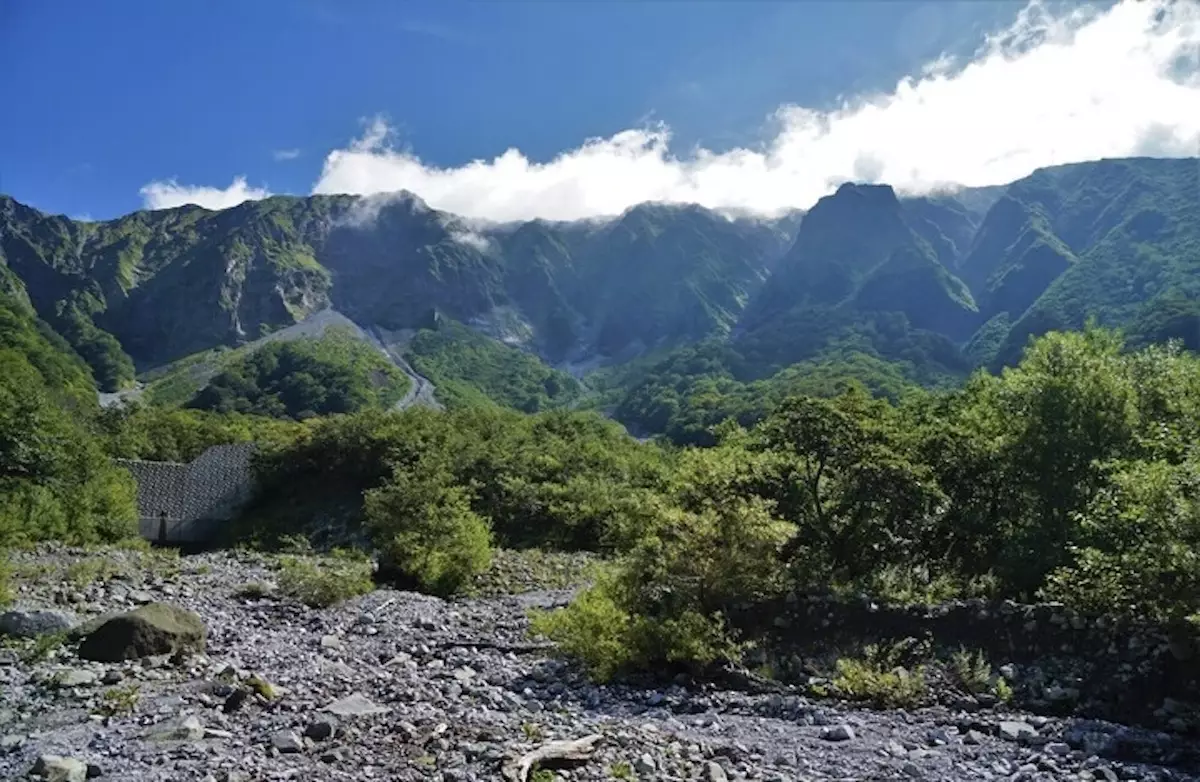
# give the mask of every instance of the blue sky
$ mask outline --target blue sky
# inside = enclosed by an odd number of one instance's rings
[[[920,81],[941,58],[933,80],[957,80],[973,62],[990,62],[998,100],[1012,101],[1022,78],[1036,94],[1036,74],[1005,71],[999,37],[981,54],[984,35],[1017,24],[1022,4],[979,0],[816,2],[496,2],[486,3],[299,0],[212,2],[10,0],[0,4],[0,61],[7,116],[0,124],[0,191],[48,211],[102,218],[190,199],[212,207],[263,194],[414,189],[434,205],[493,219],[534,216],[575,217],[615,210],[643,198],[696,201],[767,211],[789,200],[807,201],[838,177],[912,179],[914,183],[948,179],[918,139],[896,141],[896,128],[942,127],[941,116],[901,121],[941,93]],[[1152,94],[1151,116],[1163,105],[1165,127],[1155,137],[1169,154],[1200,138],[1200,121],[1186,118],[1200,87],[1187,76]],[[1016,31],[1016,51],[1042,48],[1049,25],[1067,25],[1072,35],[1105,22],[1097,5],[1087,18],[1039,17]],[[1056,162],[1071,151],[1047,148],[980,150],[983,157]],[[1044,68],[1059,67],[1057,90],[1106,88],[1048,55]],[[861,95],[890,111],[877,123],[858,106]],[[906,98],[896,83],[907,75],[927,94]],[[1096,149],[1121,153],[1135,142],[1109,140]],[[1125,27],[1144,21],[1145,11],[1126,11]],[[1152,66],[1171,51],[1144,65],[1143,80],[1158,79]],[[960,180],[983,177],[967,160]],[[1140,82],[1100,96],[1111,103]],[[1155,129],[1139,126],[1124,135],[1141,139]],[[722,167],[697,169],[706,154]],[[243,188],[225,191],[236,176],[246,178]],[[1054,93],[1033,100],[1057,106]],[[1195,44],[1193,29],[1178,46]],[[746,154],[763,157],[740,168]],[[519,155],[494,161],[511,147]]]

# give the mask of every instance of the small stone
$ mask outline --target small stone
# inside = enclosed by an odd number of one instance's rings
[[[25,736],[17,734],[9,734],[0,737],[0,753],[10,753],[20,748],[25,742]]]
[[[124,679],[124,675],[118,670],[107,670],[101,679],[101,683],[105,685],[114,685],[119,683]]]
[[[1015,721],[1001,721],[998,727],[998,732],[1001,738],[1011,741],[1019,741],[1031,739],[1038,735],[1037,730],[1031,725],[1025,722]]]
[[[985,734],[977,730],[971,729],[964,734],[963,743],[970,745],[977,745],[982,744],[985,740]]]
[[[335,635],[328,634],[321,637],[320,642],[321,648],[339,650],[344,649],[344,644],[341,638]]]
[[[88,763],[86,767],[86,779],[93,779],[103,777],[103,769],[99,764],[93,763]]]
[[[634,770],[641,774],[653,774],[657,769],[657,765],[653,757],[648,753],[644,753],[635,761]]]
[[[185,741],[197,741],[203,739],[204,735],[204,728],[199,718],[195,715],[191,715],[180,720],[173,725],[163,734],[164,738]]]
[[[304,747],[303,741],[295,732],[288,730],[279,731],[272,735],[271,742],[272,746],[281,753],[298,753],[303,751]]]
[[[1047,754],[1062,756],[1068,755],[1071,750],[1070,746],[1064,742],[1050,742],[1045,745],[1044,750]]]
[[[714,761],[708,761],[705,765],[704,777],[703,778],[705,782],[728,782],[728,776],[722,767]]]
[[[821,738],[825,740],[837,742],[851,740],[855,739],[855,734],[853,730],[850,726],[843,724],[830,726],[823,729],[821,733]]]
[[[223,711],[228,714],[239,710],[252,695],[251,690],[239,688],[229,695],[223,705]]]
[[[305,730],[305,736],[316,741],[323,741],[333,737],[337,729],[337,722],[331,717],[319,718],[309,724]]]
[[[74,758],[51,755],[42,755],[35,764],[32,771],[34,775],[42,777],[47,782],[84,782],[87,778],[87,766],[84,762]]]
[[[392,710],[388,707],[376,705],[360,693],[354,693],[326,706],[323,710],[341,717],[356,716],[367,716],[387,713]]]
[[[55,679],[57,685],[64,688],[81,687],[86,687],[95,685],[99,681],[99,677],[94,671],[79,669],[71,669],[60,673]]]

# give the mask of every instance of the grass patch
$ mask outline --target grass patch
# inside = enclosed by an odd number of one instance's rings
[[[22,658],[25,663],[30,664],[42,661],[47,659],[67,642],[69,634],[66,632],[44,634],[36,637],[23,652]]]
[[[114,687],[101,693],[97,707],[97,713],[105,717],[113,717],[133,713],[139,703],[141,695],[140,686],[135,682],[124,686]]]
[[[371,563],[364,558],[343,552],[334,552],[329,558],[316,558],[289,556],[282,557],[279,562],[279,589],[282,594],[315,608],[325,608],[356,596],[371,592],[374,588]]]
[[[233,594],[234,598],[254,600],[266,599],[274,596],[275,589],[272,585],[261,581],[254,581],[239,586],[234,589]]]
[[[96,583],[103,583],[120,575],[124,572],[120,564],[106,557],[95,556],[78,560],[67,566],[64,575],[65,580],[77,589],[81,589]]]

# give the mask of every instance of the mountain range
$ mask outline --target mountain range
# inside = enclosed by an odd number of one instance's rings
[[[1138,342],[1174,337],[1199,345],[1200,243],[1200,160],[1140,158],[1098,161],[1043,169],[1008,185],[902,198],[890,186],[846,183],[808,209],[769,218],[722,214],[695,205],[642,204],[611,220],[482,225],[429,207],[416,195],[273,197],[220,211],[188,206],[91,223],[47,214],[0,195],[0,299],[9,307],[30,307],[87,362],[100,390],[113,391],[131,384],[138,374],[210,349],[243,345],[333,308],[364,328],[420,334],[449,320],[471,326],[455,333],[581,375],[590,368],[652,362],[698,345],[721,346],[727,371],[741,382],[758,381],[837,349],[900,364],[913,381],[959,376],[977,366],[999,367],[1014,362],[1031,335],[1083,326],[1087,320],[1125,327]]]

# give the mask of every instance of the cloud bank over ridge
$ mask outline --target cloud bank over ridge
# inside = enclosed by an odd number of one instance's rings
[[[312,192],[370,194],[409,189],[435,208],[484,220],[575,219],[615,214],[644,201],[684,202],[768,214],[809,205],[845,180],[889,183],[906,192],[925,192],[954,183],[973,186],[1010,182],[1042,166],[1122,156],[1192,156],[1200,154],[1200,3],[1125,0],[1111,7],[1088,6],[1055,15],[1036,2],[1025,9],[1011,27],[994,34],[964,63],[945,57],[900,81],[890,93],[857,97],[827,111],[785,104],[771,117],[773,132],[754,148],[671,150],[671,130],[664,125],[623,131],[608,138],[592,139],[547,161],[531,161],[514,147],[496,158],[444,169],[427,164],[411,151],[393,147],[386,122],[374,119],[360,138],[328,154]],[[141,190],[147,206],[154,209],[191,202],[217,208],[268,194],[239,178],[226,190],[153,182]]]

